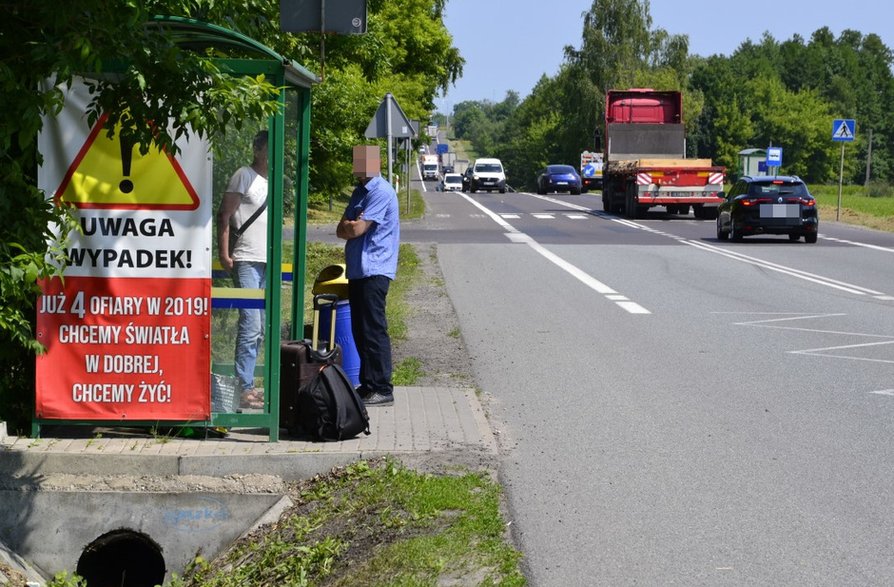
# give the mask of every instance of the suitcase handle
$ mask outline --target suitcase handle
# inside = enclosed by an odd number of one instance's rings
[[[327,304],[331,307],[330,333],[327,350],[332,351],[335,347],[335,333],[336,331],[335,324],[337,309],[336,305],[339,300],[338,296],[334,294],[316,294],[313,299],[314,318],[313,323],[311,348],[317,350],[316,346],[319,334],[319,313],[322,306]]]

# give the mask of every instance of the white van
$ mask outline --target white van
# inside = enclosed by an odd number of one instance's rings
[[[481,158],[476,160],[472,166],[469,181],[469,188],[470,192],[474,193],[479,190],[484,190],[491,191],[496,189],[501,193],[506,193],[506,178],[503,166],[500,160],[495,158]]]

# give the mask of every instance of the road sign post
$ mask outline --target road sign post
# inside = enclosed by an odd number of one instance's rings
[[[834,119],[832,127],[832,140],[835,142],[841,142],[841,148],[838,197],[836,217],[836,221],[840,221],[840,214],[842,199],[843,173],[844,153],[845,143],[854,141],[855,137],[855,119]]]

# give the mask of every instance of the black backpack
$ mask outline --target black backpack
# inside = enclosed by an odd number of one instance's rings
[[[336,441],[349,439],[361,433],[370,434],[368,413],[365,406],[342,367],[336,364],[327,363],[320,366],[319,370],[309,382],[299,390],[297,400],[297,420],[302,430],[310,434],[318,441]]]

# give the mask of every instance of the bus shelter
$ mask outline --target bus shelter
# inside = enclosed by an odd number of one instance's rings
[[[158,16],[149,25],[164,28],[180,48],[199,51],[213,49],[218,69],[232,76],[263,76],[279,89],[279,110],[266,121],[241,121],[213,144],[194,136],[178,140],[179,156],[153,151],[146,155],[103,132],[104,118],[89,127],[83,114],[89,99],[77,85],[67,90],[63,113],[45,123],[38,142],[45,161],[37,180],[46,193],[73,207],[80,229],[70,232],[64,278],[44,281],[38,306],[37,335],[48,351],[38,358],[33,436],[40,436],[42,426],[62,424],[207,430],[215,427],[267,429],[270,442],[279,440],[280,339],[303,337],[311,101],[311,87],[320,80],[303,67],[250,38],[229,29],[191,19]],[[267,257],[264,289],[237,288],[217,259],[216,209],[234,170],[252,162],[252,137],[263,128],[268,131]],[[262,311],[264,337],[255,369],[256,387],[264,390],[263,408],[242,409],[232,373],[237,317],[244,310]],[[283,230],[287,214],[294,219],[294,240],[284,243]],[[98,75],[113,75],[128,65],[115,61]]]

